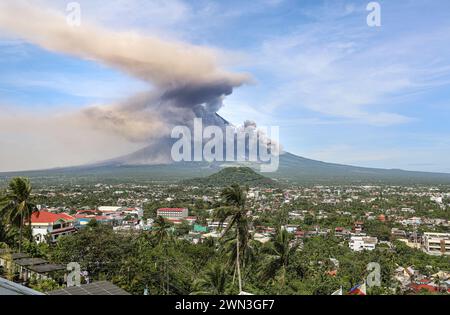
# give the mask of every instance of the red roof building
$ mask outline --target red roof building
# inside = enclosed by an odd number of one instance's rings
[[[40,211],[32,214],[31,218],[31,222],[32,234],[36,242],[40,243],[49,240],[52,242],[54,242],[61,236],[70,234],[76,232],[74,225],[75,218],[67,214],[63,213],[57,214],[49,212],[44,211]]]

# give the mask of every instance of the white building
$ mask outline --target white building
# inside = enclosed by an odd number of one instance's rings
[[[286,226],[282,226],[282,229],[286,230],[289,233],[294,233],[298,230],[298,226],[296,225],[284,225]]]
[[[60,236],[72,234],[72,233],[76,232],[74,225],[75,218],[69,215],[63,213],[59,214],[42,211],[41,212],[35,213],[31,216],[31,223],[32,233],[33,237],[37,243],[45,242],[48,236],[51,242],[55,242]]]
[[[425,232],[422,239],[423,241],[423,250],[427,253],[431,255],[450,255],[450,233],[435,233]]]
[[[97,208],[101,212],[118,212],[123,210],[123,207],[115,206],[102,206]]]
[[[365,236],[351,236],[349,243],[349,246],[351,250],[359,252],[359,251],[368,250],[374,250],[379,240],[375,237]]]
[[[157,210],[157,214],[158,218],[160,216],[166,219],[176,219],[180,220],[184,219],[188,217],[188,209],[186,208],[161,208]]]

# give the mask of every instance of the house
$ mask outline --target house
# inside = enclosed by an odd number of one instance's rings
[[[422,223],[422,219],[419,217],[410,217],[412,218],[405,219],[400,222],[401,224],[405,226],[413,225],[421,225]]]
[[[391,231],[391,235],[394,237],[400,237],[405,238],[407,235],[405,231],[403,230],[397,229],[399,228],[392,228]]]
[[[284,229],[289,233],[294,233],[298,230],[298,226],[296,225],[286,225],[282,227],[284,228],[282,229]]]
[[[402,288],[405,288],[411,284],[413,279],[420,274],[411,266],[406,268],[399,266],[394,272],[394,279],[395,279],[401,284]]]
[[[194,232],[205,233],[209,232],[208,231],[208,227],[207,226],[203,226],[198,224],[195,224],[194,227]]]
[[[76,227],[80,228],[84,227],[92,221],[90,220],[94,220],[98,223],[105,224],[112,224],[113,220],[114,219],[110,216],[101,215],[103,216],[96,215],[84,214],[76,214],[75,217],[76,221],[75,223]]]
[[[362,221],[357,221],[354,223],[353,232],[357,234],[362,232],[364,224]]]
[[[422,239],[423,241],[423,249],[427,254],[434,255],[450,255],[450,233],[435,233],[425,232]]]
[[[189,216],[185,218],[186,221],[191,225],[192,225],[197,221],[197,217],[193,216]]]
[[[272,239],[266,235],[259,233],[255,233],[254,236],[254,240],[264,244],[265,243],[269,242]]]
[[[345,229],[346,228],[340,227],[336,227],[334,232],[336,237],[343,237],[348,236],[350,235],[350,231]]]
[[[171,219],[177,220],[181,220],[186,218],[189,216],[189,212],[187,208],[159,208],[161,209],[157,209],[157,214],[158,218],[160,216],[166,219],[172,220]]]
[[[55,242],[60,236],[68,235],[76,232],[77,230],[74,226],[75,218],[65,213],[57,214],[43,211],[32,214],[31,219],[31,224],[32,234],[34,238],[37,243],[45,242],[47,237],[51,242]]]
[[[421,291],[427,291],[431,293],[439,292],[439,291],[437,287],[430,284],[421,284],[411,283],[408,287],[410,290],[416,293],[418,293]]]
[[[19,278],[24,281],[27,281],[32,278],[37,279],[43,279],[41,280],[52,278],[56,275],[57,272],[63,272],[66,270],[66,266],[55,264],[50,263],[43,259],[30,257],[29,255],[22,253],[13,253],[6,250],[0,250],[0,267],[10,271],[10,272],[17,273]]]
[[[375,249],[377,242],[378,244],[378,240],[376,237],[364,236],[351,236],[349,243],[349,246],[351,250],[355,251],[359,251],[368,250],[370,251]]]

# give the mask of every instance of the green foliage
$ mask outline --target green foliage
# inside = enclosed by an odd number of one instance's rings
[[[205,178],[201,178],[190,180],[183,181],[192,186],[198,185],[199,186],[222,187],[229,186],[237,183],[241,185],[245,185],[255,187],[275,187],[279,185],[276,182],[269,178],[263,176],[257,173],[252,169],[248,167],[228,167],[218,172]]]
[[[0,212],[3,223],[11,227],[19,229],[19,250],[23,242],[23,235],[24,223],[30,221],[31,214],[38,211],[36,207],[31,201],[31,197],[32,187],[29,179],[20,177],[16,177],[11,180],[5,195],[0,200]],[[30,240],[31,240],[31,227],[28,225],[27,233]],[[3,237],[9,238],[8,232]]]
[[[32,279],[29,284],[30,288],[31,288],[37,291],[44,293],[57,290],[61,288],[61,286],[55,281],[51,279],[39,280]]]

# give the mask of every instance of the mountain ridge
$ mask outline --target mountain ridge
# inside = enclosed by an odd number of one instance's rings
[[[235,166],[247,166],[259,172],[259,164],[248,162],[241,163],[235,162],[231,163],[227,162],[179,162],[170,164],[140,165],[128,165],[117,163],[92,164],[88,165],[44,170],[0,173],[0,180],[6,181],[15,176],[24,176],[51,182],[70,181],[77,180],[83,182],[107,181],[112,182],[142,182],[163,181],[176,182],[182,180],[203,177],[211,175],[226,167]],[[450,174],[386,169],[370,168],[323,162],[302,157],[286,152],[280,155],[280,165],[278,171],[273,173],[263,173],[264,176],[281,181],[303,184],[426,184],[446,184],[450,185]]]

